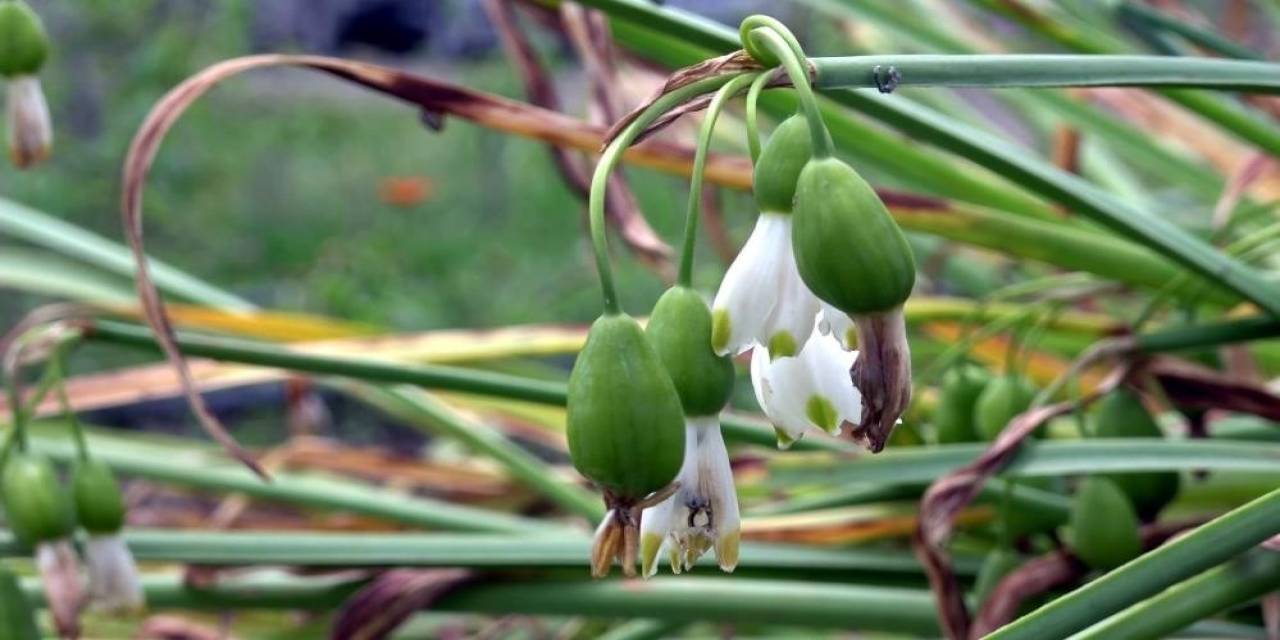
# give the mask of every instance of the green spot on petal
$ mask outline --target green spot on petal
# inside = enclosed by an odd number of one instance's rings
[[[731,321],[727,310],[723,309],[715,309],[712,314],[712,331],[711,340],[713,349],[718,353],[727,350],[731,334]]]
[[[820,395],[812,395],[806,402],[805,411],[807,418],[814,424],[829,433],[834,433],[838,426],[837,421],[838,417],[835,408],[830,401]]]
[[[798,350],[796,341],[789,332],[783,331],[779,331],[770,337],[768,345],[767,345],[771,360],[783,357],[795,356]]]
[[[652,533],[642,535],[641,544],[642,576],[648,578],[656,573],[656,562],[663,540],[663,536]]]
[[[777,439],[777,448],[784,450],[789,448],[794,444],[795,440],[784,430],[776,426],[774,427]]]
[[[846,330],[846,334],[844,343],[850,350],[858,347],[858,343],[856,327],[851,327]]]

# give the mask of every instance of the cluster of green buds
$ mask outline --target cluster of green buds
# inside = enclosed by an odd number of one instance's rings
[[[658,98],[632,120],[605,149],[592,180],[589,207],[593,243],[606,309],[592,326],[571,375],[568,392],[568,441],[575,468],[602,488],[608,510],[593,539],[591,562],[593,576],[605,576],[616,558],[630,576],[639,554],[644,576],[653,575],[664,552],[674,572],[685,571],[712,548],[721,569],[732,572],[739,559],[740,517],[730,464],[718,417],[732,393],[735,374],[731,358],[752,348],[751,375],[757,397],[785,448],[812,426],[836,434],[849,422],[854,438],[873,451],[881,450],[910,398],[910,366],[901,306],[914,284],[914,260],[902,234],[870,187],[847,165],[832,157],[830,139],[815,106],[799,47],[780,22],[757,16],[744,21],[744,45],[762,63],[768,67],[782,61],[809,110],[782,123],[757,157],[754,190],[761,213],[749,240],[729,269],[711,306],[692,286],[692,266],[703,171],[716,118],[728,99],[749,87],[748,111],[773,73],[755,71],[691,81]],[[661,296],[645,329],[620,310],[612,279],[603,224],[603,205],[608,175],[626,147],[665,112],[710,86],[719,87],[707,110],[695,156],[678,284]]]
[[[121,535],[126,513],[119,487],[110,469],[98,461],[83,456],[74,469],[71,491],[65,491],[52,464],[47,458],[31,452],[15,450],[4,461],[0,494],[9,526],[19,540],[33,548],[55,624],[63,636],[75,637],[79,612],[86,603],[107,613],[136,613],[146,607],[135,562]],[[90,577],[87,595],[81,585],[79,557],[72,540],[78,524],[87,534],[83,550]]]
[[[41,86],[38,74],[48,56],[50,44],[40,19],[23,0],[0,0],[0,77],[4,82],[7,95],[7,132],[11,159],[18,168],[30,167],[44,160],[49,155],[52,144],[52,129],[48,107]]]

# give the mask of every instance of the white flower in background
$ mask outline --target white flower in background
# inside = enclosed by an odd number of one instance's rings
[[[813,334],[795,357],[774,358],[766,347],[757,346],[752,355],[751,378],[757,401],[778,432],[778,446],[785,449],[802,437],[807,428],[814,427],[836,436],[846,421],[856,424],[861,420],[862,396],[850,377],[850,370],[859,353],[855,351],[846,351],[834,337],[824,335],[814,326]]]
[[[768,346],[775,358],[799,353],[809,336],[819,307],[819,300],[805,285],[799,274],[792,248],[792,216],[785,214],[764,212],[759,215],[752,234],[728,270],[712,304],[713,322],[712,344],[717,354],[739,354],[756,344]]]
[[[18,168],[28,168],[48,158],[52,144],[52,129],[49,111],[38,77],[30,75],[13,77],[7,84],[7,128],[11,159]]]
[[[79,612],[83,602],[83,594],[80,578],[78,557],[70,538],[57,538],[39,542],[36,546],[36,565],[41,577],[48,608],[56,628],[62,637],[79,637]]]
[[[145,609],[145,600],[134,559],[119,532],[107,535],[90,535],[85,548],[86,562],[89,573],[89,599],[95,607],[111,613],[136,613]]]
[[[665,551],[674,573],[689,570],[702,554],[713,547],[720,569],[731,572],[737,565],[740,535],[740,517],[737,498],[727,452],[720,430],[718,416],[687,418],[685,458],[677,479],[680,487],[673,495],[658,505],[643,511],[641,526],[642,573],[646,578],[656,573],[660,551]]]

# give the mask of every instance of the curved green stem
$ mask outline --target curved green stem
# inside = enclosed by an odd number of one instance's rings
[[[76,415],[67,393],[64,381],[65,375],[63,362],[66,346],[64,345],[55,352],[47,365],[53,382],[55,393],[65,418],[70,424],[78,458],[81,462],[89,460],[89,452],[83,427]]]
[[[727,101],[763,74],[745,74],[734,78],[718,90],[708,108],[699,134],[691,177],[681,258],[678,279],[679,286],[689,287],[692,283],[692,270],[696,241],[699,212],[701,208],[703,177],[711,140],[717,120]]]
[[[746,100],[745,119],[747,134],[747,139],[750,156],[753,165],[758,161],[762,148],[759,132],[758,121],[758,103],[759,97],[765,87],[774,75],[773,70],[760,74],[752,84],[748,92]]]
[[[812,139],[813,157],[819,159],[833,156],[833,143],[824,121],[810,82],[810,77],[804,64],[783,36],[775,29],[760,27],[750,32],[750,38],[759,38],[767,48],[778,57],[791,80],[808,123]]]
[[[596,265],[601,283],[605,313],[616,314],[621,312],[609,258],[604,217],[605,198],[609,175],[620,160],[623,153],[644,130],[664,113],[698,95],[717,89],[735,77],[726,75],[702,79],[674,90],[658,98],[631,122],[606,148],[599,159],[592,177],[589,196],[589,223]]]

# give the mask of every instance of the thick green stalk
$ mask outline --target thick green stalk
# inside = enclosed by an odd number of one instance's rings
[[[1174,471],[1197,469],[1248,472],[1275,471],[1275,460],[1280,459],[1280,444],[1205,440],[1174,440],[1143,438],[1121,439],[1029,442],[1023,444],[1017,456],[1001,473],[1006,477],[1041,477],[1096,473]],[[858,459],[855,465],[845,460],[823,462],[810,459],[779,458],[770,462],[770,481],[788,485],[812,482],[831,484],[906,484],[927,483],[973,461],[987,448],[985,443],[896,449]]]
[[[146,562],[215,565],[223,566],[288,565],[315,567],[385,566],[448,567],[503,571],[528,570],[582,570],[592,540],[583,532],[500,534],[473,533],[450,534],[247,531],[203,531],[152,529],[127,529],[124,536],[136,559]],[[795,577],[851,578],[860,575],[922,577],[922,566],[909,551],[884,549],[826,549],[809,546],[749,542],[742,545],[741,569]],[[16,541],[11,534],[0,529],[0,557],[30,555],[30,550]],[[976,572],[981,558],[961,556],[956,567],[961,575],[970,576]],[[699,563],[710,568],[716,564],[709,556]]]
[[[893,632],[932,636],[938,632],[931,595],[925,590],[866,585],[756,579],[660,576],[647,581],[640,587],[628,580],[509,579],[463,585],[431,605],[432,611],[494,614],[563,615],[608,618],[646,618],[668,621],[720,621],[747,624],[774,624]],[[209,587],[186,586],[179,575],[147,576],[142,580],[150,609],[294,609],[330,612],[364,583],[270,573],[226,580]],[[36,580],[25,580],[22,587],[32,601],[43,603],[43,592]]]
[[[605,149],[596,165],[591,181],[588,206],[590,228],[596,265],[601,283],[605,313],[619,313],[621,309],[612,275],[612,268],[609,257],[604,217],[605,197],[609,175],[620,160],[623,153],[645,129],[663,114],[694,97],[717,89],[730,80],[729,76],[717,76],[696,81],[667,93],[653,102],[626,127]]]
[[[1202,619],[1210,617],[1228,609],[1251,601],[1263,595],[1280,589],[1280,552],[1263,549],[1255,549],[1229,562],[1170,588],[1072,636],[1073,640],[1103,640],[1115,638],[1134,640],[1154,640],[1168,637]]]
[[[727,101],[764,74],[745,74],[736,77],[718,90],[708,107],[699,133],[691,176],[678,279],[680,286],[692,287],[692,276],[698,224],[702,201],[704,171],[711,142],[717,120]]]
[[[915,54],[911,55],[877,55],[809,58],[816,72],[815,86],[822,89],[877,87],[876,70],[895,69],[900,76],[898,87],[927,86],[1008,88],[1117,86],[1140,87],[1189,87],[1270,94],[1280,93],[1280,65],[1267,62],[1160,56],[1124,55],[1021,54]]]
[[[1275,490],[1139,557],[1030,613],[988,636],[989,640],[1014,640],[1043,638],[1047,636],[1064,637],[1089,626],[1144,599],[1159,593],[1172,585],[1234,558],[1280,532],[1280,490]]]
[[[281,473],[273,475],[273,482],[264,482],[242,466],[214,453],[187,450],[129,442],[100,433],[89,432],[87,439],[94,457],[122,474],[206,490],[241,493],[254,498],[290,503],[305,507],[342,511],[420,527],[443,530],[524,533],[535,531],[565,531],[564,525],[450,503],[312,474]],[[44,427],[30,433],[32,448],[62,463],[73,463],[77,456],[76,449],[61,429],[56,430]]]

